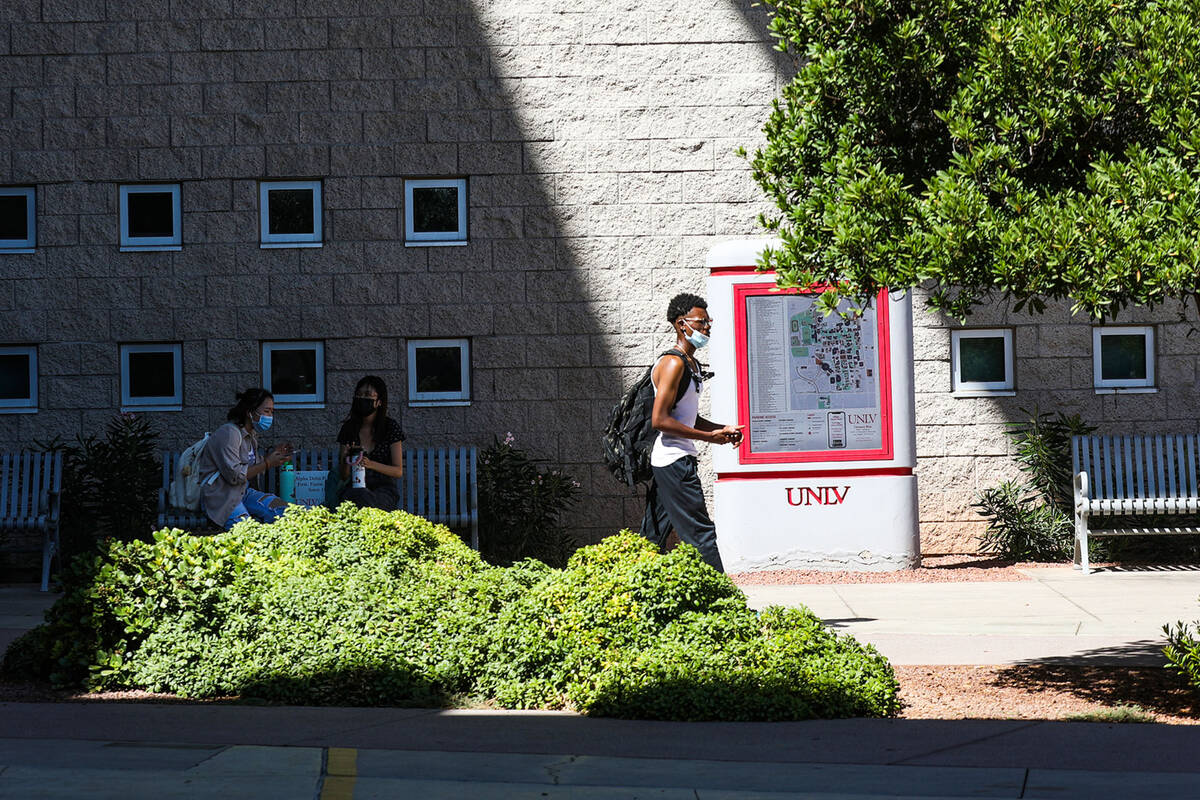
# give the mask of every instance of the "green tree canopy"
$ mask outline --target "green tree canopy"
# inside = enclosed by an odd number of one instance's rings
[[[842,296],[871,297],[881,288],[928,287],[930,305],[962,318],[976,305],[1004,297],[1037,312],[1051,299],[1070,299],[1075,312],[1108,319],[1128,305],[1155,306],[1172,299],[1200,301],[1200,0],[766,0],[774,8],[770,27],[780,49],[797,57],[797,74],[776,101],[765,129],[767,143],[752,159],[755,178],[778,208],[762,220],[783,242],[764,256],[762,266],[776,269],[781,286],[840,285]],[[826,292],[826,303],[837,303],[837,292]]]

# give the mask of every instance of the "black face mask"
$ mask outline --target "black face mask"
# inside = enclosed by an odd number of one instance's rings
[[[352,414],[356,417],[363,418],[371,414],[375,409],[375,400],[370,398],[361,398],[357,397],[353,399],[352,408]]]

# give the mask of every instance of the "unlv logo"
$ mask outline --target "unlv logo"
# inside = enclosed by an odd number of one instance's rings
[[[820,486],[818,487],[803,487],[787,488],[787,496],[789,505],[796,506],[823,505],[837,505],[842,503],[848,494],[850,486],[839,487],[833,486]]]

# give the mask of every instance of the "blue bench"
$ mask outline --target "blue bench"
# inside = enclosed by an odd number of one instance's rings
[[[477,448],[472,447],[404,449],[404,475],[396,481],[400,499],[398,508],[452,528],[469,531],[471,546],[478,550]],[[158,526],[198,531],[213,526],[203,513],[170,507],[167,502],[168,491],[179,453],[163,453],[163,482],[159,490],[158,511]],[[329,471],[337,461],[338,449],[298,450],[292,461],[298,471]],[[270,470],[266,475],[266,492],[277,492],[278,470]]]
[[[62,469],[62,451],[40,452],[19,451],[3,453],[0,457],[0,529],[9,534],[26,534],[32,532],[42,532],[42,564],[41,591],[48,591],[52,558],[60,552],[59,534]],[[6,548],[12,552],[37,552],[32,549]]]

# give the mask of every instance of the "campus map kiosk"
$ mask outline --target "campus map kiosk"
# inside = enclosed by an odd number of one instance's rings
[[[714,473],[714,516],[722,558],[728,572],[770,569],[889,570],[913,567],[919,562],[911,317],[911,295],[893,296],[883,291],[860,317],[826,316],[814,303],[817,292],[779,291],[773,273],[756,273],[755,264],[766,240],[726,242],[709,250],[708,311],[720,327],[707,354],[715,375],[708,387],[714,420],[745,425],[740,447],[712,447]]]

